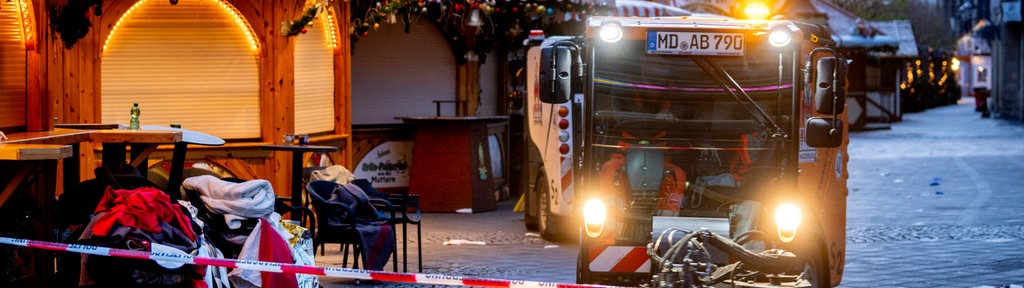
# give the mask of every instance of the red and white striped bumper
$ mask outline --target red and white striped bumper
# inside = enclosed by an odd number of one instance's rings
[[[589,247],[589,271],[594,272],[621,273],[650,273],[651,264],[650,258],[647,254],[647,248],[642,246],[600,246],[596,245]]]

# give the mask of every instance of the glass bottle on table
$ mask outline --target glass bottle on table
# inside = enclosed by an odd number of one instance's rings
[[[131,119],[130,117],[129,128],[131,130],[139,130],[140,126],[139,117],[141,113],[140,110],[138,103],[134,103],[130,113]]]

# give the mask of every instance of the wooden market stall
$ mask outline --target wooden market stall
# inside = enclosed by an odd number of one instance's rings
[[[33,215],[32,229],[8,225],[0,226],[0,236],[53,241],[50,213],[52,201],[72,185],[94,177],[93,170],[114,151],[136,155],[144,152],[148,160],[141,160],[150,178],[167,178],[176,146],[188,148],[185,166],[204,164],[221,176],[269,180],[280,197],[292,196],[292,153],[261,149],[265,145],[283,144],[285,135],[308,135],[310,144],[337,148],[305,155],[303,166],[329,164],[351,165],[350,51],[348,25],[348,1],[245,0],[115,0],[93,1],[63,0],[0,1],[0,99],[0,130],[8,136],[0,145],[0,194],[0,216],[4,223],[20,223],[6,218]],[[223,140],[225,144],[208,146],[183,144],[180,132],[153,132],[179,136],[161,144],[154,143],[140,151],[111,149],[92,135],[127,124],[132,103],[140,104],[142,125],[167,127],[175,125]],[[16,261],[25,269],[1,271],[4,282],[12,280],[25,287],[51,286],[54,274],[52,252],[19,253],[17,258],[5,257],[4,268]],[[83,129],[54,128],[78,125]]]
[[[350,123],[349,109],[348,38],[337,31],[347,31],[347,13],[345,5],[323,1],[205,1],[113,0],[100,3],[38,0],[4,2],[3,12],[19,11],[9,16],[21,36],[21,49],[2,52],[24,54],[23,93],[1,93],[4,102],[13,101],[20,112],[0,122],[0,128],[7,132],[53,130],[54,123],[127,123],[130,103],[140,103],[143,125],[176,125],[225,139],[227,144],[216,147],[195,147],[189,154],[189,162],[205,162],[223,170],[223,174],[246,179],[270,179],[279,195],[289,195],[291,154],[259,150],[260,145],[282,143],[284,134],[309,134],[311,144],[341,147],[337,152],[325,154],[333,164],[349,165]],[[80,155],[83,179],[91,178],[91,168],[97,165],[102,148],[85,144]],[[302,20],[314,4],[326,5],[305,32],[289,36],[290,24]],[[170,159],[171,145],[156,150],[149,162],[159,174]],[[60,9],[61,13],[46,13],[49,6]]]

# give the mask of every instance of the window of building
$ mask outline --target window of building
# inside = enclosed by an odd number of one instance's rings
[[[179,0],[175,6],[166,1],[151,1],[143,0],[138,2],[115,24],[102,48],[102,68],[101,121],[105,123],[128,123],[130,109],[133,103],[140,103],[142,125],[165,126],[179,122],[183,128],[203,132],[226,139],[251,139],[260,137],[260,102],[259,93],[258,44],[249,28],[230,4],[206,0]]]
[[[19,5],[20,1],[0,1],[0,128],[25,127],[27,119],[27,84],[26,47]]]
[[[304,134],[333,131],[335,122],[334,82],[334,56],[336,31],[333,27],[333,13],[323,13],[321,17],[317,17],[307,29],[307,33],[295,37],[294,59],[295,63],[295,133]]]

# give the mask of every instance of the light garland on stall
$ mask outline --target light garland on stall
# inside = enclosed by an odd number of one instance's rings
[[[348,33],[353,44],[361,38],[369,37],[371,30],[375,30],[384,24],[397,24],[401,18],[407,30],[412,17],[423,17],[432,22],[441,30],[456,52],[462,52],[468,50],[487,50],[491,42],[498,41],[514,46],[520,45],[527,35],[523,32],[533,29],[544,29],[552,25],[560,25],[575,21],[581,21],[591,15],[606,15],[612,11],[614,7],[590,2],[578,3],[571,1],[546,0],[352,0],[346,0],[352,11]],[[303,34],[312,22],[334,4],[334,0],[318,0],[305,8],[303,13],[299,18],[281,22],[281,35],[288,37]],[[473,41],[466,42],[466,37],[472,37]]]
[[[326,12],[333,0],[318,0],[308,7],[305,8],[302,16],[296,20],[282,21],[281,26],[281,35],[286,37],[293,36],[300,34],[304,34],[308,31],[308,27],[312,26],[312,21],[325,12]]]

